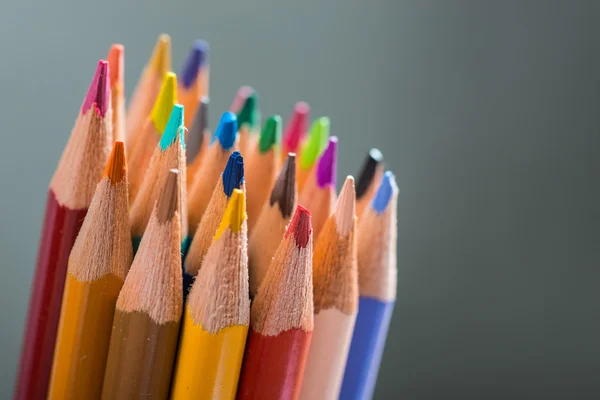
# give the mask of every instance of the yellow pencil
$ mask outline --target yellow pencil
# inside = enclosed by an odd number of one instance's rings
[[[250,309],[248,287],[247,228],[244,191],[235,188],[231,197],[219,228],[190,292],[185,312],[183,327],[173,381],[171,399],[235,399],[248,329]]]

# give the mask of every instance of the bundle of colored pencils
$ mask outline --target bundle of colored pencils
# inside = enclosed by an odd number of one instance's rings
[[[169,35],[161,35],[126,108],[124,86],[124,46],[113,44],[106,60],[99,61],[67,144],[50,184],[14,399],[263,399],[367,399],[372,397],[396,295],[396,211],[398,190],[392,172],[384,172],[381,152],[371,149],[357,179],[347,177],[338,196],[336,186],[338,139],[329,135],[329,119],[321,116],[310,125],[308,103],[297,102],[285,127],[281,117],[273,114],[262,121],[256,90],[243,86],[211,135],[207,120],[209,97],[208,43],[195,41],[178,77],[171,70],[171,45]]]

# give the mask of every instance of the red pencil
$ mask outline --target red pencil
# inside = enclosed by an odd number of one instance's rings
[[[50,184],[48,194],[36,269],[32,286],[28,315],[26,323],[16,390],[14,399],[45,399],[51,370],[57,327],[59,319],[68,258],[72,246],[78,233],[92,199],[96,186],[100,180],[112,146],[112,114],[110,100],[109,67],[107,61],[101,60],[98,64],[94,78],[88,91],[66,147]]]
[[[313,328],[312,247],[311,214],[299,205],[253,302],[251,310],[251,322],[237,395],[237,399],[269,400],[286,399],[296,399],[300,391]]]

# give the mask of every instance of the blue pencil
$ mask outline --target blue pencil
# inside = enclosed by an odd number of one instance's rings
[[[343,380],[340,396],[341,400],[362,399],[371,399],[375,385],[396,296],[397,269],[396,264],[396,243],[397,229],[396,212],[398,191],[393,174],[387,170],[370,206],[364,212],[359,222],[359,236],[357,253],[359,274],[359,309]]]

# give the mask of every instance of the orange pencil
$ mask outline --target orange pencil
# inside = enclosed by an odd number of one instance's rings
[[[113,44],[109,51],[107,59],[110,68],[111,99],[112,109],[113,135],[115,141],[125,141],[126,134],[125,127],[125,118],[126,114],[125,107],[124,80],[124,47],[120,44]]]

